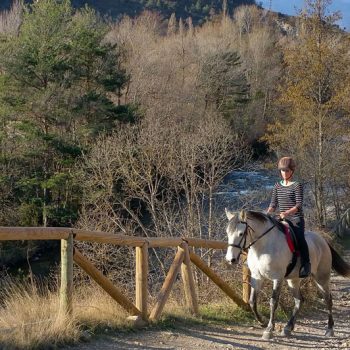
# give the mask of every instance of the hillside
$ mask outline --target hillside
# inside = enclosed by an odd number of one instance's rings
[[[177,1],[173,0],[92,0],[72,0],[73,7],[81,7],[86,4],[95,9],[104,15],[109,15],[113,18],[118,18],[126,14],[130,16],[134,16],[140,14],[142,11],[147,10],[157,11],[167,18],[175,11],[177,18],[181,17],[184,18],[191,17],[195,23],[201,23],[217,12],[221,11],[222,7],[222,0],[181,0]],[[235,7],[244,4],[250,5],[256,2],[253,0],[229,0],[227,1],[229,12],[232,12]],[[2,0],[0,4],[0,10],[8,9],[13,1],[14,0]],[[30,2],[30,0],[25,1]]]

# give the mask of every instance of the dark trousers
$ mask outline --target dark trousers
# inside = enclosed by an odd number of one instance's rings
[[[297,217],[289,220],[291,223],[297,239],[299,246],[301,258],[301,264],[309,263],[310,261],[309,256],[309,252],[306,240],[305,239],[305,233],[304,235],[305,229],[305,221],[303,217]]]

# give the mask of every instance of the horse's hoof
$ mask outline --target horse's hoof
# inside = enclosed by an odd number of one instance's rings
[[[270,340],[274,337],[273,336],[272,332],[268,331],[264,332],[263,331],[262,339],[265,340]]]
[[[325,334],[326,337],[333,337],[334,335],[334,330],[332,329],[327,329],[326,333]]]
[[[281,336],[287,337],[291,336],[291,330],[288,328],[283,328],[281,332]]]

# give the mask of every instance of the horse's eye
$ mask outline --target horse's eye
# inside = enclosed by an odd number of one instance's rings
[[[243,233],[239,233],[239,237],[242,237],[243,235]]]

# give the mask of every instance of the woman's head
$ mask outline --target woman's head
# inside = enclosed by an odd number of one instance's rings
[[[279,160],[278,165],[278,170],[288,170],[288,169],[294,172],[296,167],[295,161],[290,157],[283,157]]]
[[[283,157],[279,160],[278,165],[278,169],[281,173],[281,175],[284,180],[288,180],[292,177],[296,167],[295,161],[290,157]]]

